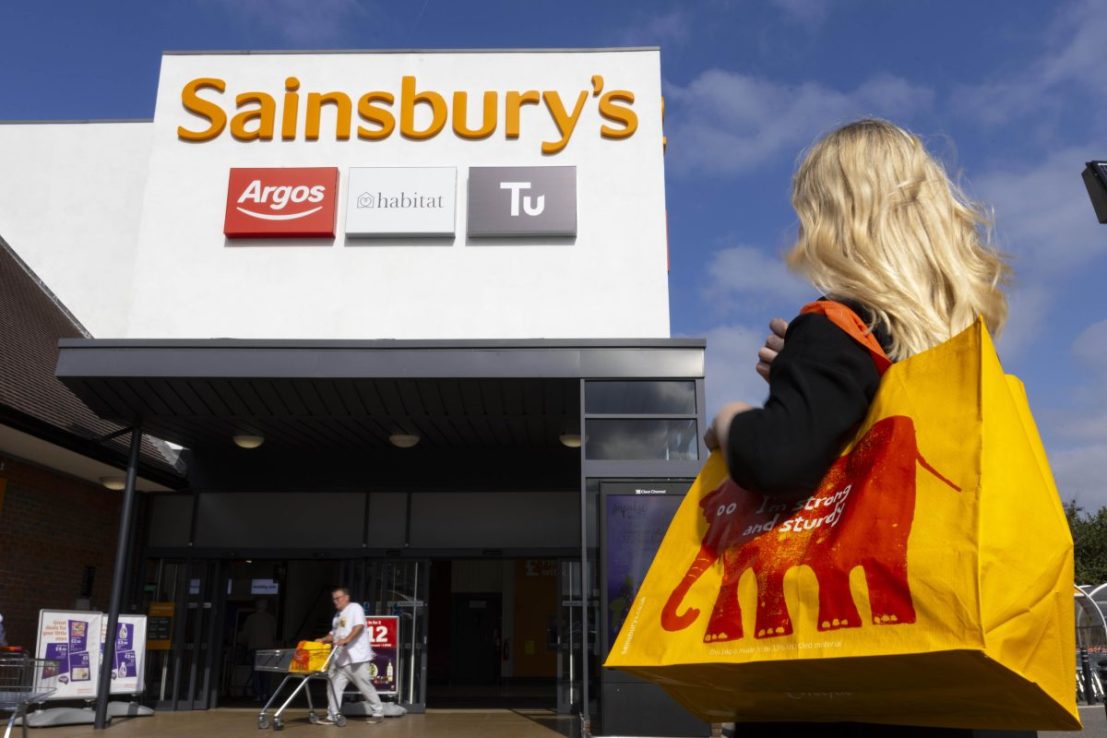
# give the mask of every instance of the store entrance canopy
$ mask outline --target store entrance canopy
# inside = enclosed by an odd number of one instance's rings
[[[561,435],[581,433],[580,380],[687,379],[703,377],[703,340],[686,339],[612,340],[391,341],[312,340],[148,340],[62,339],[56,376],[101,417],[127,424],[141,423],[144,432],[184,446],[209,467],[220,466],[220,486],[264,485],[279,469],[283,486],[298,487],[289,457],[313,460],[336,472],[346,465],[374,463],[374,475],[386,474],[397,451],[388,439],[396,433],[420,438],[415,450],[423,459],[449,465],[455,458],[503,460],[505,453],[537,463],[548,457],[567,458]],[[265,438],[259,454],[244,454],[234,447],[232,437],[245,434]],[[209,461],[233,457],[235,472]],[[439,470],[427,467],[420,472],[434,477]],[[227,475],[240,475],[233,485]]]

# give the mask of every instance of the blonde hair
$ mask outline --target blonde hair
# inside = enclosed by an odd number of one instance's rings
[[[1011,274],[1005,259],[988,241],[989,221],[980,207],[967,199],[915,135],[885,120],[867,119],[853,122],[824,136],[807,152],[793,179],[792,203],[800,222],[799,238],[786,257],[789,267],[805,276],[828,297],[857,301],[872,311],[874,324],[882,324],[891,335],[891,357],[897,361],[925,350],[957,334],[981,315],[990,331],[998,335],[1007,317],[1007,303],[1003,290]]]

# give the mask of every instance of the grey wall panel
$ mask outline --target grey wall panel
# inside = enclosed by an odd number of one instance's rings
[[[263,547],[314,548],[360,547],[363,535],[365,495],[356,493],[202,493],[200,499],[195,546],[203,547],[259,548]]]
[[[411,547],[446,548],[530,548],[579,546],[579,492],[485,493],[418,493],[413,496],[412,506]]]
[[[368,548],[400,548],[404,545],[407,497],[406,493],[370,493]]]
[[[515,561],[511,560],[479,559],[461,559],[451,562],[451,593],[475,593],[504,592],[506,582],[513,582]]]
[[[150,495],[148,499],[149,521],[147,544],[156,547],[186,546],[188,542],[192,513],[193,499],[191,495]]]

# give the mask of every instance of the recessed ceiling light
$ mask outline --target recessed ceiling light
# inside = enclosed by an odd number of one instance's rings
[[[419,443],[421,439],[420,435],[414,434],[396,432],[389,436],[389,442],[396,447],[401,448],[409,448],[413,447]]]
[[[261,446],[264,442],[264,436],[247,434],[234,434],[233,439],[234,443],[239,447],[245,449],[255,449]]]
[[[580,435],[575,433],[562,433],[559,437],[561,444],[569,448],[580,448],[582,440]]]

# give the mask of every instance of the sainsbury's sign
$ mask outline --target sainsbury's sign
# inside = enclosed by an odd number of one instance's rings
[[[633,90],[609,89],[603,75],[596,74],[572,92],[531,89],[524,90],[440,91],[421,86],[414,75],[401,76],[398,86],[360,91],[302,91],[300,78],[288,76],[280,92],[229,89],[227,81],[213,76],[191,79],[181,89],[182,106],[198,120],[176,127],[179,140],[198,143],[216,140],[229,127],[231,136],[238,141],[270,141],[319,140],[322,134],[343,142],[353,137],[363,141],[382,141],[396,133],[415,141],[433,139],[449,127],[459,139],[482,140],[499,133],[504,139],[518,139],[525,127],[541,126],[545,130],[554,129],[539,145],[543,154],[557,154],[569,144],[585,111],[592,105],[600,120],[598,130],[585,133],[615,140],[631,138],[639,128]],[[326,118],[335,122],[333,131],[322,132],[323,108],[328,110]]]
[[[224,229],[227,238],[320,238],[333,237],[335,233],[338,169],[334,167],[317,168],[234,168],[230,170]]]

